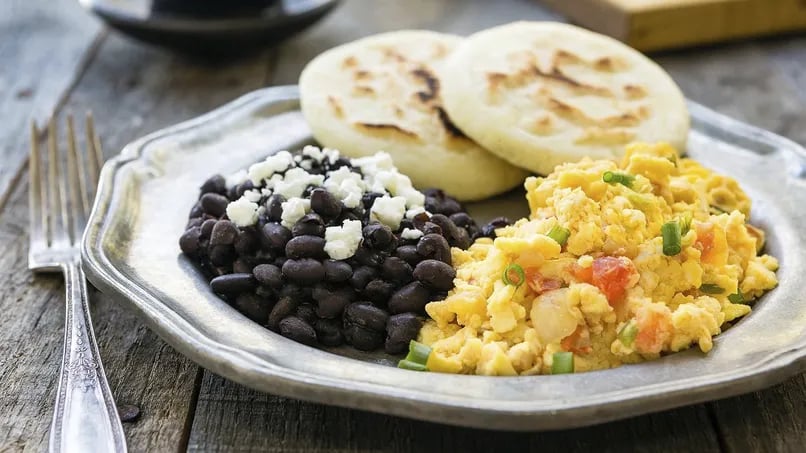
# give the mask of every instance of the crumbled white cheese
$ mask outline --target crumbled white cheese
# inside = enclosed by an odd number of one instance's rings
[[[325,244],[324,249],[331,259],[340,260],[346,259],[354,255],[361,243],[362,239],[362,222],[359,220],[344,220],[342,227],[336,226],[327,227],[325,231]]]
[[[229,219],[237,225],[243,227],[252,225],[256,223],[258,216],[258,207],[257,203],[251,201],[243,195],[237,200],[229,203],[226,209],[226,212]]]
[[[324,186],[327,191],[343,202],[346,207],[351,209],[357,207],[361,201],[364,191],[365,185],[360,175],[351,171],[346,167],[341,167],[334,171],[330,172],[327,178],[324,182]]]
[[[402,197],[394,197],[384,196],[375,199],[370,210],[370,219],[378,221],[388,226],[393,230],[398,229],[406,211],[406,200]]]
[[[281,218],[281,224],[290,230],[297,221],[310,211],[310,200],[301,198],[292,198],[281,204],[282,211]]]
[[[324,159],[325,155],[320,148],[312,145],[306,145],[302,151],[302,155],[309,157],[315,161],[320,163]]]
[[[265,161],[251,165],[248,170],[248,178],[256,185],[260,185],[264,180],[269,178],[276,173],[284,171],[294,164],[294,157],[287,151],[281,151],[266,158]]]
[[[242,183],[247,180],[248,176],[247,171],[242,169],[235,173],[231,174],[225,178],[226,186],[229,187]]]
[[[282,195],[288,199],[301,196],[308,185],[316,186],[321,186],[324,181],[324,175],[314,175],[307,173],[303,168],[292,168],[286,172],[282,181],[275,182],[273,189],[274,193]]]
[[[424,207],[420,206],[418,207],[412,208],[406,211],[405,217],[408,219],[412,219],[421,213],[426,213],[429,217],[430,219],[431,214],[427,211],[426,211]]]
[[[261,198],[262,196],[261,191],[255,190],[257,189],[251,189],[253,190],[248,190],[243,193],[243,197],[245,197],[248,201],[257,203]]]
[[[340,153],[338,150],[325,147],[326,148],[322,148],[322,151],[325,156],[328,160],[329,164],[334,164],[339,157],[340,157]]]
[[[261,189],[261,192],[262,196],[267,197],[271,196],[273,193],[271,189],[266,187],[265,187]]]
[[[313,167],[313,165],[311,161],[310,160],[306,160],[299,163],[299,166],[303,169],[307,171],[310,171]]]
[[[404,229],[401,234],[401,238],[409,240],[414,240],[418,239],[424,235],[425,234],[421,231],[417,229],[404,228]]]
[[[386,152],[380,151],[373,155],[361,158],[352,159],[351,161],[352,165],[359,167],[365,175],[372,177],[373,176],[380,171],[385,170],[390,170],[395,169],[394,163],[390,155]]]

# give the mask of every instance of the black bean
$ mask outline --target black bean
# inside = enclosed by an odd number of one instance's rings
[[[417,229],[422,230],[427,222],[428,222],[430,218],[429,214],[425,213],[426,212],[422,212],[416,215],[415,215],[412,221],[413,226]]]
[[[481,228],[480,235],[481,237],[496,238],[495,229],[502,228],[511,224],[510,220],[505,217],[499,217],[492,220],[486,224]]]
[[[396,291],[389,299],[388,306],[390,313],[397,314],[407,312],[411,312],[422,313],[426,304],[432,300],[430,292],[426,286],[419,282],[412,282]]]
[[[202,223],[201,227],[201,238],[210,238],[212,231],[214,227],[218,220],[211,219],[207,219]]]
[[[401,220],[400,225],[398,231],[402,231],[406,228],[413,229],[415,228],[412,220],[407,218],[405,218]]]
[[[225,266],[215,266],[213,267],[212,268],[212,276],[217,277],[232,274],[232,269]]]
[[[360,291],[364,289],[368,283],[376,277],[378,273],[376,269],[368,266],[362,266],[354,269],[352,276],[350,278],[350,283],[353,288]]]
[[[443,236],[436,234],[427,234],[418,241],[416,248],[418,254],[425,258],[436,259],[450,265],[452,261],[451,256],[451,248],[447,241]]]
[[[440,235],[444,234],[442,228],[438,225],[434,223],[429,221],[430,222],[425,222],[425,223],[421,229],[422,230],[424,234],[434,234]]]
[[[194,218],[190,218],[185,227],[185,231],[193,227],[200,227],[201,225],[204,221],[201,217],[198,217]]]
[[[327,288],[322,286],[318,286],[313,289],[312,294],[313,299],[317,301],[317,315],[322,318],[335,318],[341,316],[345,308],[355,297],[355,293],[349,288],[344,287],[336,288]]]
[[[448,217],[453,223],[459,227],[466,227],[475,223],[471,217],[467,213],[463,212],[459,212],[453,214]]]
[[[404,284],[410,282],[412,279],[412,268],[403,258],[392,256],[386,258],[383,263],[381,268],[382,276],[386,279],[395,283]]]
[[[295,316],[288,316],[279,322],[279,328],[280,334],[297,342],[311,346],[315,345],[317,340],[316,333],[313,327],[300,318]]]
[[[342,282],[349,280],[353,273],[352,268],[350,265],[343,261],[339,261],[328,259],[323,262],[323,266],[325,270],[325,278],[327,281],[335,283]]]
[[[280,321],[293,313],[300,302],[290,297],[281,297],[272,309],[267,322],[267,326],[270,330],[277,331],[279,330]]]
[[[366,302],[356,302],[347,306],[344,312],[343,318],[345,327],[353,325],[379,332],[385,332],[385,327],[389,316],[387,312]]]
[[[226,183],[225,178],[221,175],[214,175],[204,182],[200,188],[200,192],[203,194],[208,193],[216,193],[222,195],[226,193]]]
[[[448,216],[462,211],[462,207],[460,203],[455,199],[450,197],[446,197],[441,204],[439,213],[443,215]]]
[[[364,243],[371,248],[381,250],[385,250],[392,242],[394,238],[393,234],[390,228],[378,222],[372,222],[363,228]]]
[[[288,200],[282,195],[278,194],[273,194],[267,199],[265,203],[266,211],[266,215],[269,220],[275,222],[280,222],[282,213],[282,203]]]
[[[209,258],[214,265],[219,266],[231,265],[231,264],[237,256],[234,247],[231,245],[216,245],[214,246],[210,246],[208,250]]]
[[[253,290],[256,286],[256,282],[252,275],[247,273],[234,273],[216,277],[211,280],[210,285],[213,292],[220,294],[234,294]]]
[[[344,328],[343,333],[345,341],[356,349],[363,351],[372,351],[380,347],[384,342],[384,333],[364,328],[355,325],[351,325]]]
[[[408,351],[410,341],[416,339],[423,324],[423,319],[413,313],[401,313],[389,317],[386,327],[387,335],[385,343],[385,352],[392,354],[400,354]]]
[[[442,233],[451,245],[453,245],[453,241],[456,236],[459,229],[449,218],[442,214],[435,214],[430,217],[430,222],[439,225],[442,230]]]
[[[283,275],[289,279],[298,283],[310,285],[324,280],[324,269],[321,262],[310,258],[304,258],[302,259],[289,259],[283,264],[282,271]]]
[[[204,212],[201,206],[200,202],[197,201],[191,209],[189,214],[189,218],[193,219],[194,218],[201,218],[204,213]]]
[[[251,227],[240,230],[233,244],[236,250],[240,254],[252,254],[259,248],[260,242],[257,231],[254,228]]]
[[[297,307],[295,311],[295,315],[310,324],[312,324],[317,318],[316,312],[316,308],[313,304],[309,303],[302,303]]]
[[[278,223],[271,222],[264,225],[262,229],[262,240],[265,246],[277,250],[284,250],[287,243],[292,237],[291,231],[289,229]]]
[[[180,248],[183,253],[190,255],[194,254],[198,251],[199,247],[199,242],[201,235],[201,228],[197,226],[191,228],[187,230],[180,236],[179,243]]]
[[[217,245],[232,245],[240,232],[236,224],[228,220],[221,220],[216,223],[213,228],[210,237],[210,245],[216,246]]]
[[[294,299],[296,302],[301,303],[306,301],[310,299],[308,291],[304,287],[294,284],[284,284],[280,289],[279,294],[280,298],[287,297]]]
[[[352,259],[358,263],[365,266],[372,266],[376,267],[380,265],[383,261],[384,257],[377,251],[371,249],[364,244],[362,244],[356,251]]]
[[[390,297],[395,289],[395,285],[384,280],[376,279],[369,282],[362,292],[363,297],[371,301],[377,305],[386,305]]]
[[[250,258],[246,256],[243,256],[238,258],[234,261],[232,265],[234,273],[250,273],[254,270],[255,265],[254,261]]]
[[[226,212],[227,205],[229,204],[229,200],[225,196],[214,193],[205,193],[200,199],[201,206],[204,212],[215,217],[222,217]]]
[[[255,258],[258,263],[263,264],[269,264],[273,263],[276,259],[276,253],[270,250],[264,249],[259,249],[255,254]]]
[[[253,293],[246,292],[237,295],[235,299],[234,305],[237,310],[246,316],[251,320],[263,325],[267,322],[270,311],[270,307],[268,303]]]
[[[340,215],[342,210],[340,201],[327,191],[321,188],[317,188],[311,192],[311,209],[322,217],[328,219],[332,219],[336,218]]]
[[[271,263],[278,267],[281,268],[289,258],[283,255],[282,255],[280,256],[279,256]]]
[[[417,249],[415,245],[404,245],[399,247],[395,251],[395,256],[399,257],[405,261],[410,265],[414,266],[423,258],[417,253]]]
[[[292,231],[292,235],[295,236],[310,235],[324,237],[325,227],[322,217],[315,213],[309,213],[300,218],[293,226]]]
[[[453,280],[456,275],[455,270],[449,265],[441,261],[429,259],[418,263],[413,272],[414,278],[430,287],[439,290],[450,290],[453,286]]]
[[[253,268],[252,271],[257,281],[262,285],[273,288],[280,288],[283,283],[282,273],[279,267],[270,264],[261,264]]]
[[[454,238],[454,242],[452,245],[459,248],[464,250],[468,248],[472,243],[471,234],[464,228],[458,228],[457,226],[456,234]]]
[[[277,299],[275,290],[269,287],[259,285],[255,290],[255,294],[262,299],[271,306],[273,306]]]
[[[376,199],[384,196],[385,195],[377,192],[368,192],[363,194],[362,199],[362,204],[365,209],[370,209]]]
[[[235,199],[239,198],[248,190],[254,189],[254,185],[251,180],[247,180],[235,186],[235,192],[234,190]]]
[[[324,238],[318,236],[308,235],[302,235],[292,238],[286,245],[285,250],[286,256],[293,259],[306,258],[321,258],[325,256],[324,248],[326,242]]]
[[[319,319],[315,321],[314,328],[315,329],[318,341],[323,345],[332,347],[340,345],[345,341],[341,331],[341,324],[339,320],[333,319]]]

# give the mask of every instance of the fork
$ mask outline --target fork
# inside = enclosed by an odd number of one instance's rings
[[[79,151],[72,115],[66,117],[67,133],[66,169],[62,169],[60,154],[58,150],[56,120],[51,116],[47,128],[47,159],[45,176],[39,142],[39,130],[34,122],[31,126],[31,144],[29,166],[29,205],[30,227],[29,269],[36,272],[62,272],[65,278],[66,306],[64,345],[56,400],[49,441],[49,452],[126,452],[125,439],[114,401],[104,373],[91,323],[85,275],[81,267],[79,246],[91,205],[100,167],[103,161],[101,148],[93,124],[92,116],[88,112],[86,123],[87,146]]]

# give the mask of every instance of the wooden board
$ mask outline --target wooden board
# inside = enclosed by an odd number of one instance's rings
[[[547,4],[569,17],[571,21],[585,27],[614,37],[642,51],[677,48],[694,45],[711,43],[744,37],[796,31],[806,29],[806,2],[799,0],[572,0],[542,0]]]

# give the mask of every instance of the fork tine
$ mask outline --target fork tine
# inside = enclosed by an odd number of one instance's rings
[[[85,218],[89,212],[89,201],[87,191],[86,169],[82,159],[77,150],[77,146],[73,116],[68,114],[67,118],[68,138],[68,161],[71,165],[71,180],[75,189],[71,191],[71,195],[75,195],[76,188],[80,197],[81,207],[81,212]],[[79,212],[79,200],[73,198],[73,212]]]
[[[86,135],[90,166],[91,186],[94,195],[94,190],[97,189],[99,173],[104,161],[100,140],[95,131],[93,116],[90,110],[86,112]]]
[[[67,114],[66,119],[68,138],[68,146],[66,159],[67,167],[63,177],[69,198],[69,211],[71,216],[70,223],[70,229],[69,236],[75,244],[83,231],[84,214],[84,209],[82,209],[82,198],[80,194],[83,188],[79,174],[77,159],[77,155],[73,119],[72,114]]]
[[[55,119],[52,115],[49,121],[48,140],[49,162],[49,182],[50,190],[49,195],[51,210],[52,214],[58,212],[58,218],[61,228],[60,230],[57,224],[56,215],[48,216],[51,220],[51,238],[53,242],[65,239],[69,240],[64,233],[68,231],[69,227],[69,220],[66,188],[65,181],[62,175],[57,146],[57,128]]]
[[[46,221],[46,205],[47,201],[43,192],[40,159],[39,132],[35,120],[31,121],[30,135],[29,178],[29,211],[30,233],[30,240],[39,243],[45,243],[47,240],[46,234],[47,228]]]

